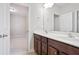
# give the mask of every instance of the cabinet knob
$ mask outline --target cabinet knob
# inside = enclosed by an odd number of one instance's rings
[[[57,53],[58,52],[54,52],[55,56]]]

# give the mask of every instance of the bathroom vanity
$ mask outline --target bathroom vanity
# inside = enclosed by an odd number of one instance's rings
[[[79,55],[79,40],[75,41],[77,40],[70,38],[67,38],[69,39],[61,37],[60,39],[59,37],[57,38],[56,36],[50,35],[52,36],[42,33],[34,33],[34,48],[35,52],[39,55]]]

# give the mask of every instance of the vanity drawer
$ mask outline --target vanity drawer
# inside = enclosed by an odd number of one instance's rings
[[[62,42],[56,41],[52,39],[48,39],[48,45],[50,45],[62,52],[66,53],[65,54],[73,55],[77,54],[75,55],[79,54],[79,48],[77,48],[68,44],[66,44]]]
[[[46,37],[42,37],[42,42],[46,43],[47,45],[47,38]]]

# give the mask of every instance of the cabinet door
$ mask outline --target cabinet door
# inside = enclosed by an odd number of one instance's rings
[[[41,41],[38,40],[38,45],[37,43],[38,47],[38,54],[41,55]]]
[[[41,36],[35,34],[34,37],[34,49],[37,54],[41,55]]]
[[[42,55],[47,55],[47,44],[42,42]]]
[[[50,46],[48,46],[48,55],[57,55],[58,54],[56,49]]]
[[[38,39],[37,41],[36,37],[34,37],[34,49],[37,54],[38,51]]]
[[[42,37],[42,42],[46,43],[47,45],[47,38],[46,37]]]

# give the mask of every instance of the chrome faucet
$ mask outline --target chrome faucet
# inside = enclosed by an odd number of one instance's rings
[[[45,29],[45,33],[48,33],[47,29],[46,31]]]
[[[68,36],[69,34],[69,37],[73,38],[71,37],[73,37],[71,32],[69,32]]]

